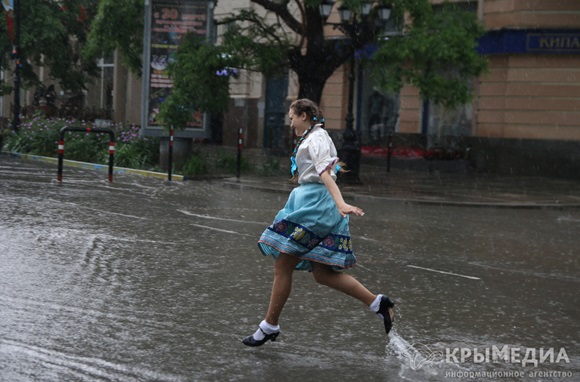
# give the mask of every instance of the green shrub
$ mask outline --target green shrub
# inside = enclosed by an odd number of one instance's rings
[[[141,137],[139,127],[134,125],[116,125],[116,134],[118,135],[117,144],[115,155],[115,161],[117,166],[124,167],[144,169],[153,169],[159,164],[159,138]]]
[[[216,167],[223,170],[228,173],[233,174],[237,173],[237,168],[238,164],[237,155],[233,155],[221,152],[218,155],[216,163]],[[241,172],[246,172],[251,169],[251,165],[247,157],[242,156],[240,166]]]
[[[258,175],[262,176],[266,176],[281,175],[283,172],[280,165],[280,161],[279,160],[274,158],[275,159],[268,159],[268,161],[258,168],[257,171]]]
[[[68,124],[66,120],[50,120],[38,115],[34,115],[31,119],[22,120],[18,134],[13,132],[6,136],[5,149],[21,153],[27,153],[46,156],[56,156],[58,148],[58,140],[60,129]]]
[[[18,133],[5,134],[5,150],[27,154],[56,157],[58,148],[58,142],[60,131],[63,127],[94,127],[92,123],[74,120],[67,120],[58,118],[48,119],[40,115],[36,115],[31,118],[23,120]],[[116,139],[115,148],[115,166],[143,169],[151,169],[159,163],[159,138],[139,137],[139,127],[134,125],[112,124],[110,128],[114,131]],[[103,164],[108,164],[109,152],[108,148],[110,137],[108,133],[94,133],[69,131],[64,134],[65,147],[64,158],[73,160]]]
[[[207,174],[208,172],[208,166],[205,158],[197,153],[194,152],[188,160],[184,164],[181,171],[184,176],[193,176]]]

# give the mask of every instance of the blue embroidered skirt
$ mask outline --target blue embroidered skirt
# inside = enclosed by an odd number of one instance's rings
[[[345,219],[339,213],[335,203],[324,184],[314,183],[307,183],[299,186],[292,191],[283,209],[279,211],[274,220],[273,224],[268,227],[261,236],[258,243],[259,248],[264,255],[272,255],[275,259],[281,252],[297,257],[302,260],[295,269],[312,271],[312,261],[332,266],[333,269],[346,269],[355,265],[356,259],[352,249],[348,215]]]

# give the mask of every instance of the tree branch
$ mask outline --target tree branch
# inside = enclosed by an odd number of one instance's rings
[[[247,31],[248,35],[258,36],[266,39],[272,41],[279,45],[283,45],[283,42],[280,37],[276,34],[276,30],[275,26],[266,24],[264,20],[253,11],[244,11],[237,15],[228,17],[220,21],[217,21],[217,24],[225,24],[236,21],[245,21],[250,23],[250,26],[242,27],[239,28],[240,31]],[[259,33],[252,33],[254,28]]]
[[[305,30],[304,25],[294,18],[290,13],[287,6],[288,6],[289,0],[285,0],[281,3],[277,3],[270,0],[252,0],[250,1],[261,6],[265,9],[273,12],[281,18],[286,24],[290,29],[301,36],[305,34]]]

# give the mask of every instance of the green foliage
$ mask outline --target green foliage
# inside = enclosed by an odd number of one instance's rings
[[[170,64],[168,72],[173,81],[174,86],[171,93],[161,106],[158,118],[162,124],[179,129],[184,128],[197,111],[222,113],[226,110],[229,102],[229,76],[216,74],[225,69],[237,73],[238,69],[258,70],[268,74],[284,71],[289,43],[279,34],[277,25],[269,25],[253,11],[242,10],[237,17],[237,21],[242,20],[248,22],[242,26],[238,24],[232,24],[228,32],[224,35],[223,44],[216,46],[190,33],[185,35],[177,51],[174,62]]]
[[[85,59],[95,60],[103,56],[109,56],[117,49],[122,61],[131,71],[140,75],[142,68],[142,61],[144,6],[143,0],[101,0],[99,3],[98,11],[92,24],[91,30],[87,38],[87,43],[83,52]]]
[[[268,176],[279,175],[284,173],[280,165],[280,161],[277,159],[270,159],[256,170],[259,176]]]
[[[24,87],[38,84],[38,76],[33,69],[34,65],[45,66],[64,89],[78,91],[85,88],[85,84],[92,75],[96,74],[96,63],[92,61],[84,61],[81,54],[89,29],[91,19],[95,12],[97,4],[97,0],[69,0],[63,2],[40,0],[20,1],[21,12],[20,23],[21,33],[20,37],[21,73]],[[8,68],[11,61],[12,44],[7,33],[3,32],[0,36],[0,66],[3,70]],[[6,31],[7,27],[5,17],[0,17],[0,30]]]
[[[98,133],[72,132],[67,132],[65,135],[65,158],[85,162],[96,163],[100,163],[104,164],[108,163],[108,134]]]
[[[291,45],[287,37],[283,32],[283,26],[278,22],[267,21],[253,10],[242,10],[237,14],[224,19],[219,22],[230,26],[223,37],[222,45],[224,49],[233,59],[237,68],[259,71],[267,75],[282,73],[288,68],[288,55]]]
[[[404,31],[404,36],[394,37],[382,42],[372,59],[375,63],[373,75],[379,87],[398,92],[406,82],[419,88],[422,97],[449,108],[466,103],[472,98],[472,88],[470,81],[486,71],[487,61],[476,52],[476,40],[484,33],[483,28],[478,22],[475,14],[461,10],[450,4],[446,5],[440,12],[433,12],[430,7],[418,7],[423,0],[402,0],[401,4],[408,6],[416,5],[412,14],[412,25]]]
[[[296,3],[287,1],[251,0],[253,4],[261,6],[269,15],[265,18],[252,9],[240,10],[216,22],[229,25],[218,46],[203,43],[192,36],[186,37],[171,68],[171,76],[175,84],[174,92],[162,106],[160,117],[165,125],[183,128],[197,110],[222,112],[226,108],[228,95],[227,77],[215,76],[215,72],[226,67],[259,71],[267,75],[285,71],[289,68],[297,73],[299,84],[299,96],[319,101],[326,81],[334,71],[352,57],[354,51],[370,43],[379,43],[379,49],[373,57],[376,81],[380,87],[397,92],[405,83],[419,87],[422,98],[450,107],[467,102],[472,96],[468,82],[486,71],[487,62],[475,51],[476,39],[484,33],[474,14],[466,12],[451,4],[444,7],[443,11],[434,13],[428,0],[380,0],[379,3],[393,6],[392,18],[399,21],[410,20],[402,37],[382,38],[383,27],[378,23],[376,11],[358,29],[359,33],[356,39],[324,39],[323,23],[318,13],[318,6],[322,0],[306,0],[297,3],[301,12],[296,12]],[[138,0],[101,0],[84,57],[94,57],[118,49],[124,63],[138,73],[141,69],[143,2]],[[344,0],[342,4],[359,11],[363,0]]]
[[[143,169],[151,169],[157,166],[159,162],[159,138],[141,137],[139,127],[135,125],[130,125],[118,124],[120,125],[113,125],[117,139],[115,154],[115,164],[120,167]]]
[[[194,152],[190,157],[184,164],[181,171],[184,176],[189,176],[204,175],[208,173],[208,165],[204,156]]]
[[[17,133],[12,133],[6,136],[5,149],[16,152],[24,153],[28,153],[45,156],[57,156],[57,148],[60,129],[66,125],[68,121],[60,120],[48,120],[39,115],[27,120],[23,120],[20,126],[20,131]]]
[[[0,80],[0,96],[8,95],[12,92],[13,88],[13,87],[8,85],[4,83],[4,80]]]
[[[169,65],[169,74],[175,83],[170,95],[161,106],[158,118],[165,126],[172,126],[177,129],[184,128],[191,119],[196,111],[215,112],[219,113],[226,110],[229,100],[229,78],[225,76],[220,76],[216,73],[231,66],[232,60],[222,47],[210,44],[188,32],[184,37],[177,51],[175,61]]]
[[[241,67],[266,72],[289,67],[297,73],[299,82],[299,97],[308,97],[318,101],[327,78],[341,65],[351,58],[354,51],[370,43],[379,44],[379,50],[372,58],[375,70],[375,77],[379,87],[398,92],[405,83],[419,87],[423,98],[450,107],[467,102],[472,95],[471,80],[485,71],[487,61],[478,55],[475,49],[477,39],[484,31],[473,13],[464,11],[453,5],[448,5],[440,12],[434,13],[428,0],[380,0],[381,4],[392,6],[391,19],[398,23],[405,19],[411,20],[402,37],[393,37],[387,40],[382,37],[383,28],[377,20],[378,14],[374,11],[358,26],[356,38],[345,40],[324,39],[322,23],[317,11],[321,0],[305,0],[300,13],[301,18],[295,18],[296,13],[290,11],[288,2],[254,1],[265,9],[275,14],[277,18],[263,19],[253,10],[239,12],[217,22],[232,25],[222,41],[232,56],[239,57]],[[360,12],[363,0],[344,0],[339,4]],[[290,29],[296,37],[292,42],[285,35]]]
[[[221,169],[230,174],[235,174],[237,171],[237,155],[228,154],[223,152],[219,152],[216,164],[216,168]],[[247,157],[242,156],[241,159],[240,168],[241,172],[246,172],[250,170],[251,166],[249,161]]]
[[[87,127],[86,123],[82,121],[58,119],[49,119],[39,115],[22,121],[19,133],[11,132],[5,136],[5,149],[15,152],[45,156],[56,157],[60,132],[63,127]],[[139,136],[139,128],[133,125],[116,124],[110,127],[115,132],[116,140],[115,165],[121,167],[148,169],[156,166],[159,160],[159,140]],[[64,137],[65,143],[65,158],[73,160],[95,163],[108,164],[109,133],[66,132]]]

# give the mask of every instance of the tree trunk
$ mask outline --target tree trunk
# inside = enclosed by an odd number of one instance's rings
[[[345,62],[350,55],[343,53],[334,55],[328,54],[324,55],[318,53],[295,57],[294,64],[290,66],[298,75],[299,92],[298,95],[299,98],[308,98],[319,105],[326,82],[334,72],[338,68]]]
[[[299,91],[298,98],[307,98],[320,105],[320,103],[325,84],[328,79],[334,72],[345,60],[344,56],[337,55],[333,56],[324,54],[321,48],[320,51],[296,57],[294,61],[295,65],[290,66],[298,74]]]
[[[310,75],[304,75],[299,73],[298,76],[299,87],[298,98],[305,98],[309,99],[318,104],[320,104],[322,94],[326,79],[314,78]]]
[[[344,63],[349,54],[349,50],[339,49],[344,43],[340,41],[325,39],[324,32],[324,23],[319,14],[318,7],[311,6],[307,6],[305,14],[307,27],[305,37],[307,42],[305,51],[300,47],[294,47],[289,53],[289,58],[290,68],[296,72],[298,76],[299,89],[298,98],[307,98],[318,104],[320,103],[325,84],[328,79],[338,67]]]

